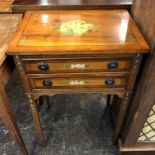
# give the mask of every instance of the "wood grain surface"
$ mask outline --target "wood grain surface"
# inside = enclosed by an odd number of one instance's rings
[[[132,0],[45,0],[47,1],[41,0],[15,0],[12,6],[14,12],[21,12],[23,13],[29,10],[52,10],[56,9],[62,10],[66,9],[65,10],[85,9],[83,10],[90,9],[126,9],[130,10],[132,4]]]
[[[14,0],[1,0],[0,3],[0,12],[11,12],[12,11],[11,4],[12,4]]]
[[[124,53],[124,50],[128,50],[128,53],[137,53],[137,49],[140,53],[144,53],[148,51],[148,47],[141,34],[133,21],[130,17],[128,12],[124,10],[90,10],[80,11],[76,10],[74,11],[45,11],[27,12],[25,17],[17,33],[11,43],[8,52],[9,55],[18,54],[25,54],[25,55],[33,53],[33,55],[42,54],[65,54],[67,51],[67,54],[78,54],[80,50],[80,54],[91,54],[92,52],[97,54],[106,53]],[[64,22],[74,22],[73,21],[80,22],[84,21],[95,28],[81,35],[77,34],[69,34],[63,33],[63,28],[66,23]],[[79,32],[83,31],[81,28]],[[55,28],[59,27],[60,30]]]
[[[80,76],[82,77],[59,77],[55,78],[51,77],[37,78],[30,78],[30,82],[32,87],[32,89],[49,89],[47,90],[59,88],[65,89],[70,88],[74,89],[83,88],[87,87],[89,90],[89,86],[91,88],[106,88],[110,90],[114,88],[125,88],[126,81],[127,81],[125,77],[116,77],[118,76],[111,77],[113,76],[108,77],[104,76],[96,77],[84,77]],[[109,86],[105,84],[105,81],[110,78],[114,80],[114,84],[113,84]],[[52,85],[49,87],[44,86],[43,82],[45,81],[43,80],[48,80],[50,81]]]
[[[29,100],[29,104],[34,120],[35,126],[39,135],[42,145],[45,141],[39,116],[39,112],[36,106],[36,100],[41,96],[50,96],[54,94],[79,93],[93,93],[97,92],[118,95],[120,99],[119,113],[115,117],[115,126],[114,141],[117,142],[121,131],[122,125],[126,116],[126,113],[133,89],[135,81],[139,68],[143,54],[149,52],[149,48],[128,12],[127,10],[66,10],[56,11],[28,11],[25,16],[15,36],[12,41],[8,50],[8,54],[13,55],[19,73],[25,90],[25,94]],[[84,67],[89,67],[83,71],[82,71]],[[109,62],[113,60],[113,64]],[[110,63],[110,67],[108,67],[108,63]]]
[[[155,75],[155,22],[155,1],[153,0],[134,0],[133,3],[132,11],[132,15],[139,28],[143,34],[149,45],[151,49],[151,54],[150,54],[146,57],[145,58],[145,65],[143,65],[143,72],[142,72],[140,81],[135,95],[133,101],[132,105],[130,108],[129,114],[126,122],[122,136],[123,138],[122,137],[123,143],[122,141],[121,151],[128,154],[131,154],[136,151],[140,153],[136,153],[138,154],[146,154],[148,155],[155,154],[155,142],[148,139],[149,140],[143,141],[138,141],[138,139],[143,128],[146,120],[152,108],[155,103],[155,94],[154,96],[155,88],[155,81],[154,83]]]
[[[0,65],[2,64],[6,57],[6,51],[13,36],[17,30],[17,28],[20,22],[21,22],[22,16],[23,15],[18,14],[14,15],[12,14],[0,14]]]
[[[10,134],[19,147],[20,150],[22,155],[28,155],[28,153],[26,149],[18,127],[16,121],[15,117],[12,110],[11,105],[10,105],[6,94],[5,89],[7,83],[10,78],[12,72],[14,68],[14,63],[11,63],[14,61],[11,61],[10,57],[7,57],[6,54],[6,50],[10,41],[10,40],[17,29],[18,25],[21,21],[22,19],[22,15],[18,14],[14,15],[10,14],[0,14],[0,116],[2,119]]]
[[[134,0],[133,6],[132,9],[132,15],[136,23],[143,34],[145,39],[146,39],[149,44],[151,48],[151,51],[154,51],[155,49],[155,22],[154,18],[155,10],[155,1],[153,0]]]
[[[124,71],[128,72],[130,69],[132,61],[132,58],[128,57],[129,58],[117,58],[111,57],[113,58],[97,59],[80,59],[72,60],[74,59],[60,60],[48,60],[24,61],[26,68],[26,72],[29,74],[35,74],[35,73],[39,74],[60,73],[69,73],[74,72],[72,73],[81,72],[104,72],[102,71],[108,72],[115,71],[113,72],[120,71]],[[113,69],[111,69],[108,67],[110,64],[111,63],[116,63],[117,65],[117,67]],[[45,65],[47,66],[47,70],[42,71],[38,66]]]

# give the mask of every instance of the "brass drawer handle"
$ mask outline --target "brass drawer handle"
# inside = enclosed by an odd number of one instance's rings
[[[40,64],[39,62],[38,68],[42,71],[47,71],[49,68],[48,64],[47,64],[43,62],[41,62]]]
[[[69,82],[69,85],[85,85],[87,83],[85,81],[73,80]]]
[[[108,69],[110,70],[114,70],[118,68],[118,63],[117,62],[113,60],[114,61],[109,62],[107,65]]]
[[[65,67],[69,67],[71,69],[85,69],[85,68],[90,66],[87,64],[82,64],[78,63],[80,64],[73,64],[65,65]]]
[[[51,80],[46,80],[48,79],[44,80],[43,81],[43,86],[46,87],[51,87],[53,84]]]
[[[105,80],[105,85],[110,86],[114,85],[115,84],[115,80],[111,78],[109,78]]]

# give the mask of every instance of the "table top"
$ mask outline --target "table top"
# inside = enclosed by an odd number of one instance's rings
[[[89,54],[92,52],[96,54],[107,53],[124,53],[127,49],[128,53],[136,53],[138,52],[143,53],[148,52],[148,47],[142,36],[129,14],[126,10],[78,10],[70,11],[33,11],[27,12],[23,20],[17,33],[12,41],[8,50],[8,54],[27,54],[77,54]]]
[[[67,9],[126,9],[130,10],[132,4],[132,0],[15,0],[12,6],[14,12],[24,12],[28,10],[42,10],[65,9],[69,10]]]
[[[13,1],[14,0],[0,0],[0,12],[11,12],[11,5]]]
[[[10,41],[11,40],[13,35],[16,31],[17,30],[17,26],[18,26],[22,19],[22,15],[18,14],[14,15],[16,14],[0,14],[0,65],[2,64],[5,59],[6,55],[6,51],[9,45]]]

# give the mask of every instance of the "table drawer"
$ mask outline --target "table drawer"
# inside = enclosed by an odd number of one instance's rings
[[[64,88],[74,88],[75,86],[76,90],[78,88],[82,88],[86,87],[87,88],[91,87],[102,88],[125,88],[127,77],[63,77],[57,78],[49,77],[45,78],[47,77],[42,78],[30,77],[29,79],[32,89],[47,89]]]
[[[87,72],[106,71],[127,71],[130,69],[131,63],[132,62],[131,58],[106,58],[104,59],[95,59],[69,60],[46,60],[42,61],[42,60],[24,61],[26,72],[32,74],[43,74],[56,73],[82,72]]]

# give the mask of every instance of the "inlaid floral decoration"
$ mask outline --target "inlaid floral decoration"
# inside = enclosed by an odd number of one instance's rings
[[[66,35],[80,36],[88,32],[95,32],[97,29],[97,27],[95,23],[92,23],[81,20],[72,20],[64,22],[63,22],[53,26],[54,29],[59,31],[60,32],[65,34]]]

